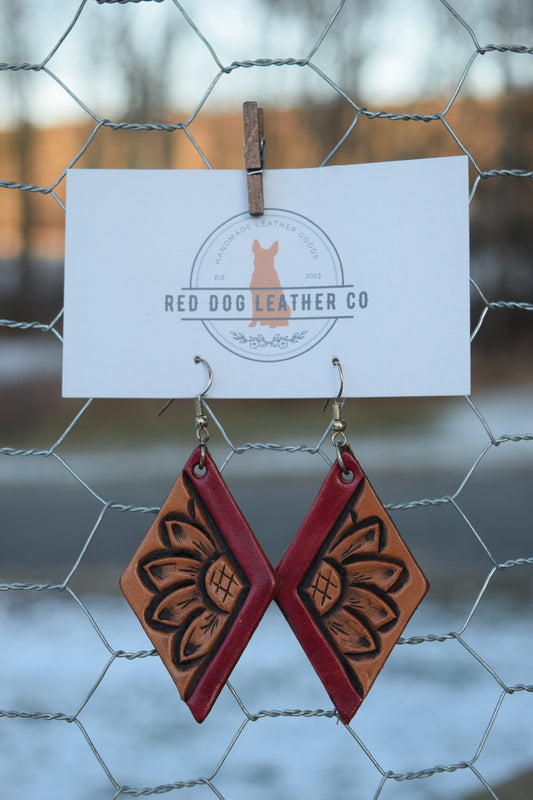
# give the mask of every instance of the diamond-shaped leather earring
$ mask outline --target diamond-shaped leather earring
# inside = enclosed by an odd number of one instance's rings
[[[347,444],[344,422],[341,417],[343,376],[339,359],[332,359],[339,371],[341,386],[333,405],[332,441],[336,450],[336,460],[302,524],[277,569],[280,584],[276,596],[276,600],[327,690],[343,722],[348,723],[363,700],[410,618],[428,589],[427,581]]]
[[[197,356],[196,363],[203,363],[209,371],[209,384],[196,400],[196,431],[199,444],[188,460],[154,521],[119,580],[121,588],[195,718],[199,723],[206,717],[275,594],[278,579],[205,447],[209,437],[202,399],[212,384],[212,372],[207,362]]]

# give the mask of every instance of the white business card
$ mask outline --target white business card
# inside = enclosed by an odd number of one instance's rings
[[[248,215],[245,171],[70,170],[67,179],[67,203],[63,395],[81,397],[191,397],[205,386],[205,370],[193,362],[197,355],[208,361],[214,374],[210,397],[246,398],[325,397],[338,393],[338,373],[331,360],[338,357],[344,372],[344,395],[353,397],[468,394],[470,390],[468,187],[467,158],[458,157],[295,170],[270,170],[264,174],[265,215],[258,217]]]

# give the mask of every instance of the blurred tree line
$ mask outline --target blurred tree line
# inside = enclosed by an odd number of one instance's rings
[[[0,289],[4,297],[2,316],[15,318],[46,317],[55,312],[61,301],[64,214],[55,199],[37,192],[0,188]],[[121,100],[117,118],[125,122],[174,122],[187,118],[176,108],[172,52],[179,50],[184,32],[182,16],[174,12],[157,31],[157,40],[146,47],[130,15],[122,14],[112,26],[86,27],[83,38],[94,73],[111,67]],[[533,295],[532,179],[511,176],[482,179],[471,207],[472,273],[490,299],[530,300]],[[507,52],[498,57],[500,92],[489,100],[476,98],[463,86],[445,119],[481,169],[531,170],[533,152],[533,91],[527,73],[531,56]],[[86,142],[94,125],[91,121],[42,128],[32,119],[29,76],[26,70],[4,71],[1,89],[9,91],[11,127],[0,132],[0,179],[40,186],[50,185]],[[318,95],[303,84],[298,106],[290,109],[262,100],[260,79],[255,98],[266,107],[267,168],[316,167],[329,155],[354,121],[354,108],[336,91]],[[377,57],[375,31],[391,10],[391,0],[352,0],[343,7],[312,59],[356,103],[376,111],[367,88],[369,73]],[[328,163],[353,163],[461,154],[461,148],[442,122],[401,121],[361,115],[348,137]],[[116,130],[103,126],[75,166],[90,168],[203,168],[205,164],[185,132]],[[447,36],[453,27],[464,53],[457,61],[464,66],[475,45],[470,33],[441,2],[427,2],[424,37],[435,42],[426,54],[413,96],[397,106],[387,105],[387,112],[432,114],[445,108],[451,89],[442,78],[454,54]],[[241,112],[218,112],[207,103],[189,126],[190,133],[215,168],[243,169]],[[525,0],[473,0],[467,5],[458,1],[454,5],[467,17],[473,31],[482,30],[496,42],[524,42],[533,30],[533,5]],[[27,61],[34,0],[3,0],[0,9],[0,60],[10,63]],[[268,14],[275,14],[279,25],[298,25],[304,40],[316,43],[337,4],[313,0],[261,0]],[[514,315],[512,325],[526,324],[525,315]],[[508,329],[505,338],[512,338],[517,331]],[[64,184],[57,193],[64,200]],[[460,70],[450,87],[460,79]]]

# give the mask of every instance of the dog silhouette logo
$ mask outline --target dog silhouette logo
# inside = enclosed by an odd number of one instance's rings
[[[178,310],[186,321],[198,321],[216,342],[238,357],[260,362],[272,362],[296,358],[311,349],[326,337],[339,319],[350,319],[354,314],[356,296],[353,285],[345,285],[342,264],[336,247],[325,231],[309,218],[290,210],[267,208],[261,218],[253,219],[246,210],[223,221],[204,239],[195,256],[190,275],[189,286],[176,296],[165,295],[166,308]]]
[[[250,283],[250,287],[252,294],[252,301],[253,317],[248,327],[255,327],[259,321],[260,325],[272,328],[288,326],[288,319],[291,313],[291,308],[287,303],[277,270],[274,264],[274,260],[279,251],[279,242],[275,241],[269,248],[263,248],[257,239],[253,240],[252,250],[254,257],[254,268]]]

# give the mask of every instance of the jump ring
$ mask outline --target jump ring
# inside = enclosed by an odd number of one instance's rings
[[[202,472],[204,469],[205,465],[206,451],[206,447],[205,443],[201,443],[200,448],[200,460],[198,466],[198,467]]]

